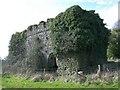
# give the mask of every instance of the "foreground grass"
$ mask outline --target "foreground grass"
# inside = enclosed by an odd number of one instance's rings
[[[38,82],[34,82],[30,80],[26,80],[22,78],[8,75],[4,75],[6,76],[3,76],[2,81],[2,88],[118,88],[118,84],[116,83],[111,84],[107,85],[101,84],[89,84],[85,83],[81,84],[71,83],[65,83],[60,81],[50,82],[44,82],[46,81]]]

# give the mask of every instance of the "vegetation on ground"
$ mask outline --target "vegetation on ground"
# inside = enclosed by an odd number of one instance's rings
[[[20,77],[8,75],[4,75],[2,79],[2,88],[118,88],[118,86],[117,82],[106,84],[97,82],[93,84],[85,83],[80,84],[78,83],[65,82],[59,81],[52,82],[44,81],[38,82],[34,82],[30,80],[26,80]]]

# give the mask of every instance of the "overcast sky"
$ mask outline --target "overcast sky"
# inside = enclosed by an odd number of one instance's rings
[[[8,49],[9,41],[11,37],[12,34],[16,32],[20,32],[24,30],[29,26],[33,24],[37,24],[42,20],[47,20],[47,18],[53,18],[59,13],[64,11],[69,7],[73,5],[80,5],[81,7],[82,8],[88,10],[96,10],[96,13],[100,13],[99,14],[102,19],[104,19],[104,23],[106,23],[108,28],[112,28],[114,23],[117,21],[118,17],[118,1],[120,0],[0,0],[0,57],[4,58],[4,57],[8,55]]]

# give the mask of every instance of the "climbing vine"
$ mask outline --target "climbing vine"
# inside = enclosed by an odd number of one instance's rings
[[[86,52],[86,55],[92,53],[90,52],[94,52],[94,55],[93,53],[91,54],[96,56],[95,57],[91,59],[95,60],[96,57],[101,59],[106,60],[106,52],[108,44],[108,42],[109,30],[106,28],[104,22],[103,24],[103,19],[100,18],[98,14],[96,14],[94,10],[87,11],[82,9],[80,6],[76,5],[69,8],[64,12],[61,13],[57,15],[51,24],[50,28],[51,30],[52,45],[54,50],[54,52],[57,56],[58,55],[62,53],[75,52],[81,53]]]

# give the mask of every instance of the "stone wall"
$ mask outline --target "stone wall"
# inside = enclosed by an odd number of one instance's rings
[[[58,68],[57,72],[61,75],[72,75],[77,73],[79,69],[78,55],[79,54],[72,53],[68,53],[66,54],[62,54],[58,57],[56,63],[57,61]]]
[[[28,26],[27,33],[27,37],[26,44],[27,54],[33,46],[37,45],[41,45],[41,51],[47,56],[52,52],[51,45],[50,37],[49,22],[46,22],[42,21],[37,25],[33,25],[29,27]],[[35,42],[35,39],[39,39],[40,40],[40,44],[35,44],[34,40]]]
[[[36,66],[39,62],[40,64],[37,65],[43,65],[44,65],[44,67],[39,69],[46,69],[47,71],[48,61],[49,55],[53,52],[52,49],[51,45],[50,32],[49,28],[50,24],[51,20],[50,22],[51,19],[48,19],[47,22],[42,21],[37,25],[32,25],[27,28],[27,32],[26,47],[26,53],[27,51],[26,55],[28,60],[29,63],[29,61],[32,62],[31,64],[34,66]],[[39,48],[39,54],[42,54],[40,55],[37,54],[33,59],[32,57],[32,61],[31,60],[29,57],[31,57],[33,50],[34,52],[33,54],[36,54],[38,50]],[[37,59],[37,61],[34,59],[35,58],[37,57],[38,57],[39,61]],[[37,62],[36,63],[33,62]],[[37,66],[39,67],[41,66]],[[35,65],[32,64],[35,64]],[[33,70],[33,67],[32,68]]]
[[[48,63],[54,63],[48,66],[51,67],[52,70],[53,68],[56,64],[55,60],[50,60],[52,61],[48,62],[49,55],[53,52],[51,46],[50,32],[49,27],[50,29],[50,23],[53,19],[49,18],[51,19],[47,19],[47,22],[43,21],[42,21],[38,24],[32,25],[27,28],[27,29],[22,32],[20,32],[20,37],[22,33],[25,32],[26,39],[25,40],[25,44],[24,48],[19,47],[21,44],[19,43],[17,48],[16,47],[15,46],[13,51],[15,52],[16,52],[15,50],[17,50],[18,53],[19,52],[16,56],[12,54],[12,51],[10,52],[9,53],[8,58],[6,63],[8,63],[10,67],[9,66],[9,70],[13,70],[11,72],[15,73],[20,72],[18,73],[22,72],[25,72],[31,70],[35,71],[36,70],[41,70],[46,69],[47,71]],[[22,54],[19,50],[23,50],[21,51],[25,54],[23,56]],[[13,39],[13,38],[14,37],[10,38]],[[19,38],[18,39],[19,41]],[[18,49],[17,49],[18,48],[20,48]],[[51,66],[52,65],[54,66]]]
[[[85,65],[85,60],[87,60],[90,57],[94,57],[94,53],[93,53],[90,55],[85,54],[81,55],[77,53],[69,52],[65,54],[63,53],[56,58],[54,55],[52,55],[53,50],[52,49],[50,34],[50,23],[52,19],[48,19],[47,22],[42,21],[38,24],[29,26],[26,31],[25,33],[27,38],[26,37],[25,46],[26,44],[25,49],[23,52],[23,54],[20,52],[20,54],[16,56],[11,56],[12,58],[7,57],[10,59],[8,63],[15,61],[17,61],[14,64],[8,65],[11,70],[15,72],[23,72],[30,69],[31,70],[27,65],[28,61],[31,65],[33,65],[32,69],[37,67],[41,69],[45,69],[50,71],[52,69],[54,71],[58,70],[57,71],[58,73],[62,75],[69,75],[76,74],[81,68],[79,67],[83,67],[80,65]],[[37,57],[41,60],[30,59],[29,56],[31,56],[34,50],[38,50],[39,48],[40,52],[39,54],[41,54],[40,57]],[[93,71],[92,68],[96,69],[96,66],[91,68],[92,67],[87,68],[85,67],[86,71]],[[109,67],[118,66],[116,65],[111,65],[113,66],[106,65],[103,67],[111,68]],[[42,68],[38,65],[43,65],[44,67]],[[91,62],[92,62],[92,60],[88,60]],[[8,70],[8,66],[6,69]],[[24,53],[26,55],[23,55]],[[59,67],[58,68],[58,69],[55,68]],[[9,56],[11,55],[10,53]],[[84,58],[87,57],[88,57],[88,58]],[[43,60],[45,61],[42,61]]]

